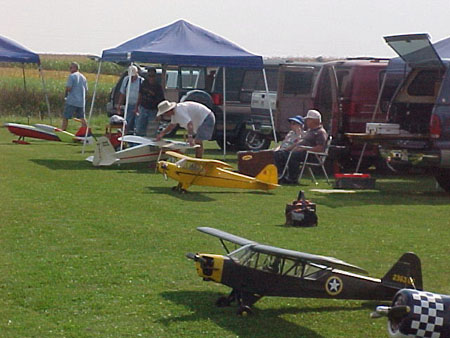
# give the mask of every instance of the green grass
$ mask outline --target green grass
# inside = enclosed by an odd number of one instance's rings
[[[211,226],[264,243],[300,251],[333,256],[367,269],[373,277],[382,277],[404,251],[414,251],[421,257],[425,289],[450,294],[450,277],[448,273],[449,233],[449,195],[436,190],[432,177],[377,177],[377,190],[346,194],[323,194],[309,191],[315,187],[307,177],[304,186],[283,186],[270,193],[193,186],[185,196],[172,192],[173,181],[166,181],[145,164],[96,169],[83,159],[93,153],[91,146],[83,156],[80,145],[34,140],[28,145],[17,145],[10,142],[15,137],[0,127],[0,337],[237,337],[385,337],[386,321],[368,319],[377,302],[279,298],[264,298],[254,306],[254,316],[242,318],[235,315],[235,308],[215,308],[215,298],[230,291],[224,286],[202,281],[196,274],[193,263],[185,258],[185,252],[224,253],[218,240],[195,231],[197,226]],[[319,227],[314,228],[284,228],[284,206],[296,197],[299,189],[305,189],[307,198],[318,204]],[[220,152],[211,141],[206,152],[207,157],[223,159]],[[95,117],[94,133],[103,133],[106,117]],[[236,154],[227,154],[227,161],[236,166]],[[9,117],[0,119],[1,124],[14,120],[19,123],[21,118]],[[321,179],[319,188],[327,188],[327,184]],[[70,121],[71,130],[76,130],[76,124]]]

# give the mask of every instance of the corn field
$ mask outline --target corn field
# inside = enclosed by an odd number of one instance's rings
[[[27,64],[1,63],[0,68],[0,116],[11,115],[21,116],[46,117],[48,113],[42,81],[36,64]],[[41,56],[45,89],[48,95],[51,116],[60,116],[63,109],[64,103],[65,84],[69,73],[68,68],[72,60],[80,63],[80,70],[86,77],[89,88],[86,105],[86,111],[90,110],[95,83],[98,63],[84,56],[53,55],[49,56]],[[97,87],[95,103],[93,113],[98,114],[104,113],[111,89],[115,84],[124,68],[112,63],[104,63]]]

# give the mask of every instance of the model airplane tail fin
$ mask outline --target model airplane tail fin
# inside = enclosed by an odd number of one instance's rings
[[[278,182],[278,175],[276,166],[272,164],[268,164],[268,165],[264,167],[261,171],[255,178],[255,179],[260,181],[264,183],[275,184],[279,183]]]
[[[424,289],[423,288],[422,279],[421,264],[420,260],[416,254],[410,252],[402,255],[398,261],[394,265],[386,274],[382,279],[382,283],[388,286],[399,288],[412,288],[420,290]]]
[[[94,166],[108,166],[114,164],[118,160],[116,156],[115,151],[108,138],[103,136],[98,138],[96,145],[96,148],[94,154],[93,160],[92,162]]]

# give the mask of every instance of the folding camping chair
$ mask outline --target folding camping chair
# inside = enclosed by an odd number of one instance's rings
[[[317,186],[318,183],[311,168],[312,166],[321,167],[324,174],[326,178],[328,184],[330,184],[329,179],[325,167],[325,162],[327,158],[332,139],[332,136],[329,136],[325,145],[323,152],[319,152],[307,151],[305,157],[304,161],[300,163],[302,167],[298,180],[299,184],[301,180],[305,169],[307,166],[312,178]]]

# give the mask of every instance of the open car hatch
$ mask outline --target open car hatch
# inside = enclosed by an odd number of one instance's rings
[[[386,42],[411,68],[434,67],[442,69],[446,69],[441,59],[430,41],[428,34],[409,34],[407,35],[400,35],[383,37]]]

